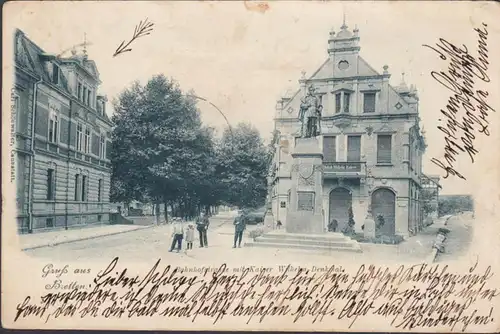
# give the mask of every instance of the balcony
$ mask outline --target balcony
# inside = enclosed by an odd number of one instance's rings
[[[323,162],[324,172],[324,178],[336,178],[340,177],[347,178],[361,178],[366,176],[366,162]]]

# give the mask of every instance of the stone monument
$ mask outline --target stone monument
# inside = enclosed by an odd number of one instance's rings
[[[317,138],[297,138],[295,150],[292,154],[293,162],[291,175],[292,183],[290,191],[290,204],[287,216],[286,232],[291,233],[316,234],[325,233],[323,214],[322,198],[323,182],[323,155]]]

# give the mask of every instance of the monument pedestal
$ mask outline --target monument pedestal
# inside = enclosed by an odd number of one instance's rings
[[[293,160],[292,170],[291,174],[292,184],[290,191],[290,201],[287,216],[286,232],[291,233],[314,234],[320,234],[325,233],[323,214],[322,196],[323,188],[323,155],[317,138],[297,138],[295,149],[292,154]]]
[[[263,235],[250,242],[245,243],[245,246],[260,247],[314,250],[325,252],[343,251],[352,252],[362,252],[360,245],[355,241],[339,233],[329,233],[324,225],[323,212],[323,155],[317,138],[298,138],[292,156],[294,160],[291,174],[292,184],[290,191],[290,201],[287,214],[287,218],[284,230],[277,230]]]

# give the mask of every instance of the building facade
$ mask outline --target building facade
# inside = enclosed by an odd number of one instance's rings
[[[328,42],[328,57],[316,72],[299,80],[300,88],[294,93],[288,93],[277,102],[275,118],[275,153],[269,179],[273,218],[285,224],[290,200],[292,156],[295,140],[300,134],[301,123],[298,118],[301,101],[312,84],[323,108],[320,124],[321,134],[318,138],[323,152],[323,212],[325,229],[329,221],[337,220],[339,232],[347,225],[351,208],[355,222],[355,230],[361,232],[365,217],[370,209],[375,220],[383,218],[384,223],[380,230],[381,234],[408,236],[417,233],[422,227],[422,212],[419,197],[422,173],[422,158],[426,145],[419,124],[418,95],[414,86],[408,87],[404,81],[396,87],[391,86],[388,66],[384,66],[382,73],[377,72],[360,56],[359,33],[358,28],[351,32],[344,23],[339,33],[331,32]]]
[[[46,53],[32,41],[22,31],[17,30],[14,37],[15,83],[12,93],[16,132],[13,155],[15,162],[17,213],[17,224],[19,233],[25,233],[109,221],[109,199],[111,167],[109,157],[111,122],[106,114],[106,97],[97,94],[100,83],[99,73],[94,62],[87,57],[86,50],[79,56],[74,49],[71,56],[67,58]]]

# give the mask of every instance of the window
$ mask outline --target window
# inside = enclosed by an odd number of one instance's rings
[[[54,84],[58,84],[59,82],[59,67],[55,64],[53,64],[52,79],[52,80]]]
[[[89,88],[87,91],[87,103],[86,103],[89,107],[91,104],[91,91]]]
[[[336,160],[336,137],[332,136],[324,136],[323,139],[323,151],[324,161],[327,162],[335,162]]]
[[[78,95],[78,99],[81,100],[82,100],[82,96],[83,92],[82,89],[82,85],[79,81],[78,83],[78,90],[77,88]]]
[[[350,93],[348,93],[344,92],[343,111],[345,113],[349,113],[350,105]]]
[[[59,121],[58,116],[54,113],[52,113],[50,117],[48,138],[49,142],[56,143],[59,141],[58,135]]]
[[[359,162],[361,159],[361,136],[357,135],[355,136],[348,136],[347,151],[348,149],[347,156],[347,161],[350,162]]]
[[[83,87],[83,92],[82,101],[85,105],[86,104],[87,90],[87,88],[85,87]]]
[[[83,127],[81,123],[78,123],[77,128],[76,145],[77,152],[78,151],[82,151],[83,132]]]
[[[77,174],[75,176],[75,188],[74,199],[75,201],[79,201],[80,199],[81,189],[80,191],[81,187],[80,181],[81,182],[80,176],[81,175]]]
[[[48,169],[47,180],[47,200],[54,200],[55,198],[55,173],[54,169]]]
[[[335,93],[335,111],[336,113],[340,113],[341,109],[341,93],[337,93],[336,95]]]
[[[282,208],[286,208],[286,202],[285,201],[281,201],[280,203],[280,207]]]
[[[104,180],[100,179],[98,181],[98,201],[101,202],[102,202],[103,186],[103,181]]]
[[[83,175],[82,174],[81,189],[81,201],[87,201],[87,176]]]
[[[376,97],[376,93],[364,93],[364,97],[363,110],[366,114],[367,113],[375,112],[375,105]]]
[[[104,159],[105,157],[105,148],[106,150],[105,143],[105,136],[103,135],[101,135],[100,140],[100,148],[99,155],[101,159]]]
[[[392,151],[391,145],[392,135],[378,135],[377,140],[377,163],[391,163],[391,149]]]
[[[88,126],[85,130],[84,143],[84,151],[85,153],[89,153],[90,151],[90,142],[91,138],[90,135],[90,129]]]

